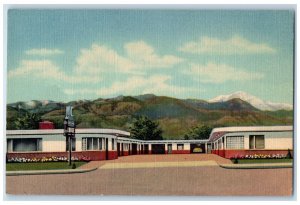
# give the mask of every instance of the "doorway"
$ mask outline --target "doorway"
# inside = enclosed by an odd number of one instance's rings
[[[166,153],[171,154],[172,154],[172,144],[168,144],[168,148],[167,146],[168,150],[168,152]]]
[[[163,144],[152,144],[152,154],[165,154],[165,145]]]
[[[106,160],[108,160],[109,159],[108,154],[108,138],[106,138],[105,143],[105,147],[106,151],[105,149],[106,153],[105,151],[106,155]]]

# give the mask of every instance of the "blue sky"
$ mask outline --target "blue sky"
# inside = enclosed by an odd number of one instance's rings
[[[219,95],[228,94],[238,91],[243,91],[267,101],[293,104],[293,23],[294,13],[290,11],[273,11],[185,10],[9,10],[8,14],[7,53],[7,102],[35,100],[49,100],[64,101],[113,97],[120,95],[136,95],[148,93],[183,98],[211,99]]]

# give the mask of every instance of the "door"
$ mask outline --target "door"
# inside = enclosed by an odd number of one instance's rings
[[[108,157],[108,139],[107,137],[105,142],[106,154],[106,160],[110,159]]]
[[[144,146],[144,154],[149,154],[149,146],[150,145],[146,144]]]
[[[212,146],[212,144],[207,144],[207,153],[210,154],[211,154]]]
[[[152,152],[150,153],[155,154],[165,154],[165,145],[163,144],[152,144]]]
[[[117,152],[118,156],[121,156],[120,145],[120,143],[117,143]]]
[[[132,144],[132,155],[136,155],[137,153],[137,144],[133,143]]]
[[[172,144],[168,144],[168,154],[171,154],[172,152]]]

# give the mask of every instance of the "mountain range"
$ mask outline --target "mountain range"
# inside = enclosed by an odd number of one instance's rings
[[[157,96],[152,94],[148,94],[136,96],[119,96],[114,98],[104,99],[71,101],[67,103],[48,100],[44,101],[33,100],[28,102],[19,102],[7,104],[7,129],[14,129],[14,120],[25,113],[35,113],[41,115],[42,120],[49,120],[54,122],[56,128],[62,128],[66,105],[72,105],[76,123],[78,128],[112,128],[128,130],[136,116],[141,115],[147,116],[151,119],[158,122],[163,131],[163,137],[166,139],[183,139],[183,135],[192,128],[198,125],[209,125],[214,127],[227,126],[276,125],[282,125],[293,124],[293,107],[289,105],[265,102],[256,97],[247,94],[243,92],[238,92],[225,96],[220,96],[208,101],[196,99],[180,99],[163,96]]]

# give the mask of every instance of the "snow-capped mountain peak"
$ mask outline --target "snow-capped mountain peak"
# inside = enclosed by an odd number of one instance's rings
[[[254,96],[242,91],[240,91],[227,95],[221,95],[214,98],[208,101],[209,102],[211,103],[216,102],[225,102],[232,99],[237,98],[238,98],[249,103],[253,106],[261,110],[269,111],[284,110],[292,110],[293,108],[293,106],[289,104],[285,103],[275,103],[261,100],[261,99],[255,96]]]
[[[25,102],[25,105],[29,107],[29,108],[33,108],[37,106],[37,102],[32,100],[32,101]]]

